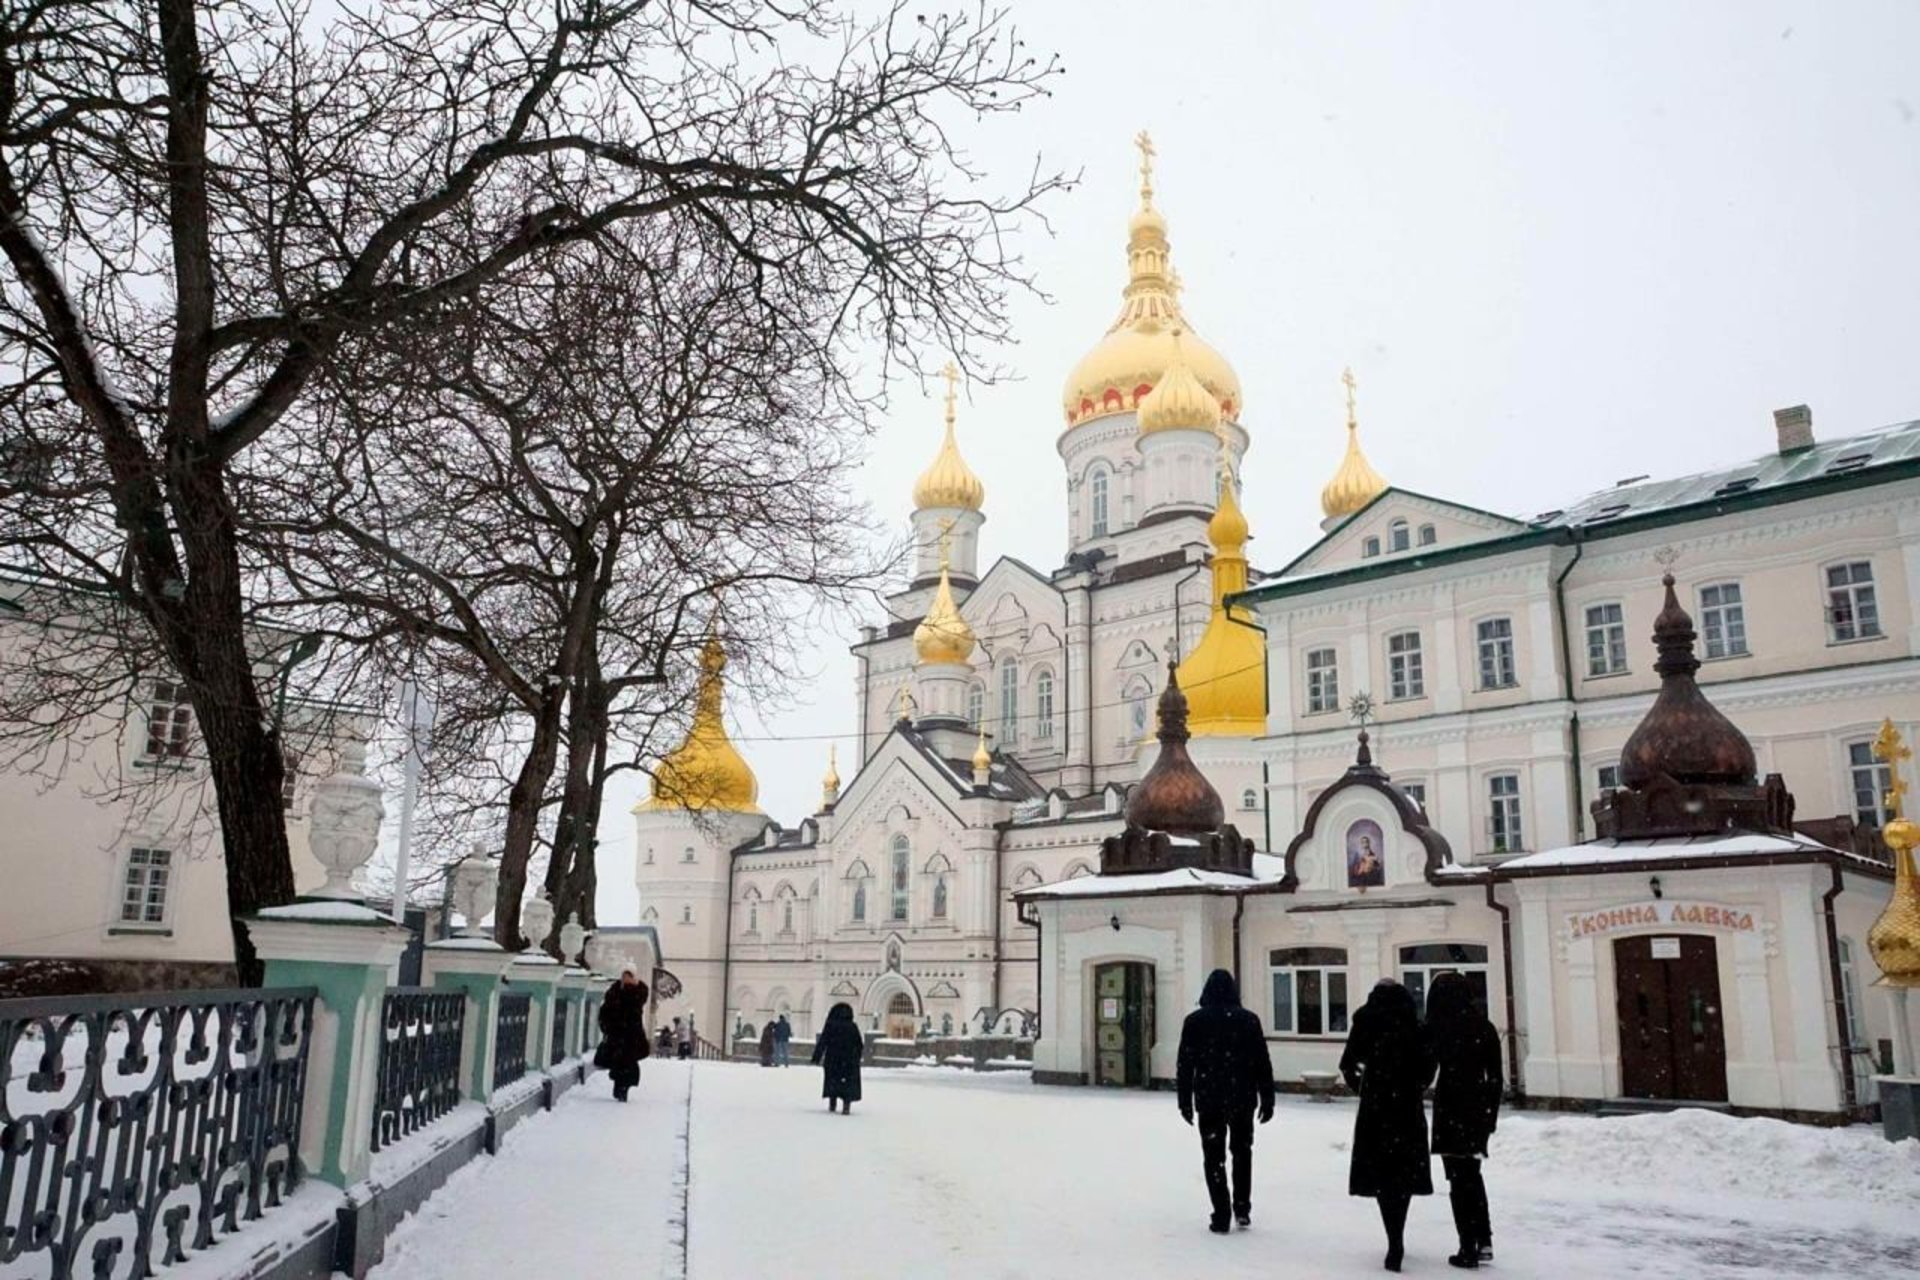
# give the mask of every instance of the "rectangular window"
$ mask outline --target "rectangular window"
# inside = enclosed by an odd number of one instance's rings
[[[1399,954],[1403,984],[1414,998],[1423,1018],[1425,1014],[1425,999],[1433,978],[1444,973],[1456,973],[1464,976],[1472,989],[1476,1009],[1485,1017],[1488,1005],[1488,989],[1487,970],[1489,949],[1483,945],[1468,943],[1442,943],[1400,947]]]
[[[1618,765],[1601,765],[1596,772],[1597,789],[1601,792],[1618,789],[1620,785]]]
[[[1862,826],[1881,827],[1888,818],[1884,800],[1893,783],[1889,765],[1875,758],[1870,741],[1849,743],[1848,750],[1849,777],[1853,795],[1855,821]]]
[[[1387,641],[1388,654],[1390,698],[1394,700],[1417,698],[1424,696],[1424,681],[1420,635],[1416,630],[1394,634]]]
[[[295,805],[301,759],[300,754],[290,749],[283,749],[283,779],[281,791],[283,809],[291,811]]]
[[[1743,656],[1748,654],[1741,589],[1738,583],[1722,583],[1702,587],[1699,594],[1702,637],[1704,641],[1705,656],[1709,659]]]
[[[1349,1013],[1347,955],[1343,948],[1281,948],[1270,952],[1270,970],[1273,994],[1273,1029],[1276,1034],[1303,1036],[1343,1036],[1347,1033]]]
[[[144,755],[151,759],[178,759],[186,755],[192,719],[191,706],[184,686],[176,682],[155,680],[152,685],[149,702],[147,734]]]
[[[1363,540],[1362,553],[1363,558],[1372,558],[1380,555],[1380,539],[1376,536],[1369,536]]]
[[[1517,683],[1511,618],[1501,617],[1480,621],[1476,627],[1480,684],[1481,689],[1498,689],[1512,687]]]
[[[895,921],[906,921],[909,913],[910,881],[909,850],[904,837],[896,837],[891,866],[891,919]]]
[[[1879,637],[1882,633],[1878,619],[1877,603],[1870,561],[1857,561],[1828,567],[1826,572],[1830,634],[1835,643]]]
[[[1019,710],[1019,671],[1016,664],[1010,662],[1001,669],[1000,737],[1009,745],[1016,739]]]
[[[1488,830],[1492,851],[1496,853],[1516,852],[1524,848],[1521,815],[1521,801],[1518,776],[1513,774],[1499,774],[1488,778],[1489,808]]]
[[[1427,788],[1425,782],[1405,782],[1400,785],[1400,790],[1424,812],[1426,807]]]
[[[1331,712],[1339,708],[1339,695],[1336,652],[1332,647],[1309,650],[1307,657],[1307,709],[1309,713]]]
[[[1624,672],[1627,668],[1623,606],[1617,603],[1589,606],[1585,613],[1589,676],[1602,676]]]
[[[122,924],[157,925],[165,923],[171,864],[171,851],[149,848],[132,848],[128,855],[120,918]]]

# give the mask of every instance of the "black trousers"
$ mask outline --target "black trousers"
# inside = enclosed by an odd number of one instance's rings
[[[1250,1211],[1251,1181],[1251,1153],[1255,1124],[1255,1112],[1250,1108],[1242,1111],[1200,1111],[1196,1118],[1202,1144],[1203,1168],[1215,1218],[1224,1221],[1233,1212]],[[1225,1158],[1230,1151],[1232,1158],[1231,1197]]]
[[[1479,1158],[1472,1157],[1442,1156],[1443,1167],[1450,1186],[1450,1201],[1457,1232],[1463,1245],[1491,1246],[1490,1210]]]

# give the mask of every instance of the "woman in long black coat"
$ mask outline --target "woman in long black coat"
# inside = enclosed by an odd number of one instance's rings
[[[1496,1126],[1503,1084],[1500,1042],[1494,1026],[1474,1005],[1471,985],[1459,974],[1436,975],[1428,994],[1426,1026],[1431,1052],[1439,1067],[1434,1093],[1431,1151],[1442,1159],[1461,1248],[1448,1261],[1457,1268],[1472,1269],[1492,1258],[1490,1215],[1480,1164]]]
[[[1365,1005],[1353,1017],[1340,1068],[1348,1088],[1360,1097],[1351,1156],[1349,1194],[1376,1199],[1389,1242],[1384,1268],[1398,1273],[1404,1254],[1404,1226],[1412,1196],[1433,1194],[1423,1095],[1435,1072],[1412,995],[1398,982],[1387,979],[1376,984]]]
[[[837,1108],[844,1114],[850,1114],[851,1103],[861,1100],[861,1065],[865,1049],[864,1037],[854,1020],[854,1013],[849,1004],[840,1001],[832,1007],[815,1043],[811,1062],[823,1067],[823,1096],[828,1100],[830,1113]]]
[[[639,980],[636,968],[630,965],[623,968],[621,975],[610,987],[600,1006],[597,1023],[603,1039],[595,1054],[595,1063],[609,1072],[615,1100],[625,1103],[629,1091],[639,1080],[639,1064],[651,1051],[644,1023],[649,988]]]

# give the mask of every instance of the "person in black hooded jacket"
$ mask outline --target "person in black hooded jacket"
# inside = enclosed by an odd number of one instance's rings
[[[1385,978],[1374,986],[1364,1007],[1354,1014],[1340,1068],[1348,1089],[1359,1096],[1350,1166],[1349,1194],[1377,1199],[1389,1246],[1384,1265],[1388,1271],[1401,1271],[1404,1254],[1404,1228],[1413,1195],[1432,1195],[1431,1167],[1423,1093],[1433,1079],[1435,1068],[1412,995],[1398,982]]]
[[[865,1039],[854,1019],[853,1009],[845,1001],[832,1005],[825,1023],[816,1039],[811,1061],[823,1067],[823,1096],[828,1100],[830,1113],[838,1109],[843,1114],[850,1114],[852,1103],[861,1099],[861,1064],[865,1051]]]
[[[609,1072],[614,1098],[621,1102],[627,1101],[628,1093],[639,1081],[641,1061],[649,1055],[651,1047],[644,1023],[649,988],[639,979],[637,968],[630,964],[623,967],[620,977],[611,985],[600,1006],[597,1019],[602,1039],[595,1056],[596,1064]]]
[[[1276,1091],[1263,1029],[1257,1015],[1242,1007],[1235,979],[1229,971],[1217,968],[1206,979],[1197,1008],[1185,1019],[1177,1056],[1177,1083],[1180,1114],[1191,1125],[1197,1120],[1202,1146],[1203,1170],[1212,1205],[1210,1230],[1220,1234],[1229,1231],[1229,1213],[1244,1227],[1250,1224],[1251,1160],[1255,1118],[1263,1125],[1272,1119]],[[1233,1162],[1230,1199],[1225,1157],[1230,1148]]]
[[[1457,972],[1436,975],[1427,996],[1426,1034],[1439,1071],[1433,1094],[1432,1153],[1441,1156],[1461,1248],[1448,1261],[1455,1267],[1472,1270],[1491,1258],[1490,1212],[1480,1166],[1495,1128],[1503,1086],[1500,1041],[1492,1022],[1474,1006],[1471,984]]]

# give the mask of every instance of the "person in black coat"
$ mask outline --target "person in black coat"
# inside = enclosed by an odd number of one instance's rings
[[[1432,1153],[1442,1157],[1460,1248],[1448,1261],[1455,1267],[1471,1269],[1492,1258],[1490,1215],[1480,1164],[1496,1126],[1503,1084],[1500,1042],[1493,1024],[1475,1007],[1471,985],[1458,973],[1437,974],[1428,993],[1426,1027],[1431,1054],[1439,1068],[1433,1096]]]
[[[1186,1122],[1194,1125],[1197,1115],[1202,1146],[1203,1170],[1212,1204],[1210,1231],[1225,1234],[1229,1229],[1229,1211],[1243,1228],[1250,1224],[1251,1160],[1255,1118],[1263,1125],[1273,1118],[1275,1086],[1263,1029],[1257,1015],[1242,1007],[1235,979],[1229,971],[1217,968],[1206,979],[1197,1008],[1185,1020],[1178,1049],[1177,1078],[1179,1109]],[[1230,1148],[1232,1156],[1231,1200],[1225,1158]]]
[[[1423,1096],[1435,1069],[1412,996],[1400,983],[1384,978],[1371,992],[1365,1006],[1354,1015],[1340,1069],[1348,1088],[1359,1096],[1350,1168],[1349,1194],[1377,1199],[1389,1246],[1384,1265],[1388,1271],[1400,1272],[1404,1253],[1404,1227],[1412,1196],[1433,1194]]]
[[[609,989],[600,1006],[597,1023],[603,1039],[595,1054],[595,1063],[609,1072],[615,1100],[625,1103],[629,1091],[639,1080],[639,1064],[651,1051],[644,1023],[649,988],[639,980],[637,970],[629,964]]]
[[[832,1007],[814,1045],[812,1062],[823,1067],[823,1096],[828,1100],[830,1113],[837,1108],[844,1114],[850,1114],[851,1103],[861,1100],[861,1064],[865,1049],[865,1039],[854,1020],[854,1013],[849,1004],[840,1001]]]

